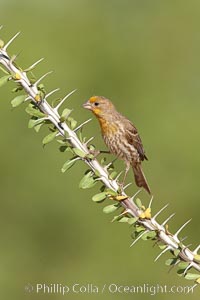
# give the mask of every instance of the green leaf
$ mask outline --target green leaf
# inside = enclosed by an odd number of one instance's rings
[[[42,84],[40,84],[37,86],[38,90],[43,91],[44,91],[44,87],[45,89],[44,84],[40,83]]]
[[[107,195],[105,192],[104,192],[97,194],[92,197],[92,200],[95,202],[100,202],[105,199],[106,199]]]
[[[191,273],[187,273],[185,276],[186,279],[191,280],[195,280],[200,278],[200,275],[198,274]]]
[[[114,216],[111,222],[113,222],[117,221],[121,218],[118,214],[118,216]]]
[[[136,198],[135,202],[138,207],[141,208],[142,207],[142,203],[140,199],[138,198]]]
[[[79,187],[83,189],[85,189],[93,187],[96,183],[96,182],[92,175],[92,172],[91,171],[87,173],[81,180],[79,184]]]
[[[109,205],[104,207],[103,210],[103,212],[107,214],[111,213],[115,211],[119,208],[119,205],[113,204],[114,205]]]
[[[85,139],[87,138],[83,137],[82,130],[82,129],[81,127],[78,133],[79,138],[82,143],[85,143]]]
[[[115,171],[113,171],[109,176],[110,179],[115,179],[117,175],[117,172]]]
[[[40,117],[38,118],[42,117],[45,117],[45,114],[43,113],[33,105],[31,104],[29,104],[25,110],[28,114],[35,117]]]
[[[65,141],[67,140],[58,139],[60,140],[57,140],[58,143],[62,145],[67,146],[69,144]]]
[[[162,251],[163,250],[168,246],[166,245],[159,245],[159,247]]]
[[[128,224],[131,225],[132,225],[136,223],[138,219],[137,217],[131,217],[130,219],[129,217]]]
[[[140,232],[145,230],[146,229],[142,226],[137,226],[135,229],[135,231],[139,233]]]
[[[92,154],[90,153],[85,156],[85,157],[89,159],[94,159],[96,157]]]
[[[90,144],[88,148],[91,152],[94,152],[95,150],[95,146],[92,144]]]
[[[69,152],[73,153],[73,152],[70,146],[64,145],[63,145],[59,147],[60,152]],[[58,140],[57,139],[57,141],[58,141]]]
[[[37,132],[39,132],[40,128],[42,127],[44,123],[43,122],[39,124],[34,126],[34,130]]]
[[[179,263],[178,266],[180,269],[186,269],[188,267],[189,263],[190,262],[187,262],[183,261]]]
[[[174,265],[176,263],[177,259],[178,258],[169,258],[171,259],[167,259],[165,262],[165,265],[170,266],[170,265]]]
[[[173,252],[175,256],[178,256],[180,252],[180,249],[175,249]]]
[[[146,233],[142,236],[143,241],[144,240],[152,239],[156,237],[156,232],[155,231],[151,231]]]
[[[25,95],[20,95],[16,97],[11,101],[12,108],[13,107],[14,108],[18,106],[24,102],[27,96]]]
[[[200,262],[200,255],[198,254],[197,253],[194,257],[194,259],[196,262]]]
[[[73,152],[78,156],[82,158],[84,158],[86,155],[86,153],[78,148],[73,148]]]
[[[0,49],[4,47],[4,41],[0,39]]]
[[[128,217],[122,217],[121,220],[120,218],[118,222],[123,223],[127,223],[129,219]]]
[[[10,75],[6,75],[0,78],[0,87],[1,87],[7,83],[9,78],[12,77]]]
[[[149,232],[148,235],[149,238],[155,238],[157,236],[157,232],[154,230],[153,230]]]
[[[35,119],[31,118],[29,121],[28,126],[28,128],[32,128],[44,122],[44,119]]]
[[[62,113],[61,116],[62,119],[63,117],[63,121],[66,120],[72,111],[73,110],[71,110],[67,108],[65,108]]]
[[[71,160],[67,160],[62,167],[61,172],[63,173],[69,169],[75,164],[76,160],[74,159],[69,159]]]
[[[45,145],[51,142],[52,141],[53,141],[57,134],[57,131],[53,132],[51,132],[51,133],[44,137],[43,142],[42,140],[43,145]]]
[[[95,175],[98,177],[100,177],[100,172],[98,170],[94,170]]]
[[[107,168],[110,172],[111,171],[114,169],[114,162],[111,162],[109,165],[109,167]]]
[[[116,196],[119,194],[117,192],[111,189],[106,189],[106,191],[107,195],[112,196]]]
[[[177,271],[177,275],[181,277],[184,275],[185,270],[183,269],[178,269]]]
[[[106,161],[106,159],[107,158],[103,157],[100,162],[101,162],[101,165],[105,165]]]
[[[15,93],[24,89],[23,88],[21,85],[18,85],[16,88],[12,89],[12,92]]]
[[[72,130],[76,127],[77,123],[78,122],[71,117],[68,117],[68,120],[70,124],[70,126]]]

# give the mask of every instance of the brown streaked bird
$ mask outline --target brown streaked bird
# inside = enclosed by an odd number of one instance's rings
[[[126,165],[126,169],[124,177],[123,184],[130,167],[131,166],[133,170],[136,183],[138,187],[143,187],[150,195],[151,192],[148,184],[144,174],[141,167],[141,162],[147,158],[144,151],[141,139],[135,126],[125,117],[118,112],[110,100],[102,96],[92,96],[83,106],[83,107],[92,111],[97,118],[100,124],[103,139],[109,150],[113,154],[125,161]]]

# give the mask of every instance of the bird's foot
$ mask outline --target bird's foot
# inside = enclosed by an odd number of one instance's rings
[[[100,151],[95,149],[89,149],[89,153],[92,157],[94,160],[100,153]]]
[[[96,157],[100,154],[110,154],[110,152],[105,150],[96,150],[93,146],[93,144],[90,148],[89,146],[89,156],[90,154],[92,159],[98,158]]]

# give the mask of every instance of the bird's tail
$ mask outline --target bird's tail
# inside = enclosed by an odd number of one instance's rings
[[[148,184],[144,174],[141,167],[141,164],[135,164],[137,165],[132,165],[133,170],[135,179],[135,181],[138,187],[143,187],[150,195],[151,193],[151,192]]]

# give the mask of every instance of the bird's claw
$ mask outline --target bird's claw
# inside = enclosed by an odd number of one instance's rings
[[[89,155],[90,153],[93,157],[94,160],[101,152],[99,150],[93,149],[89,149]]]

